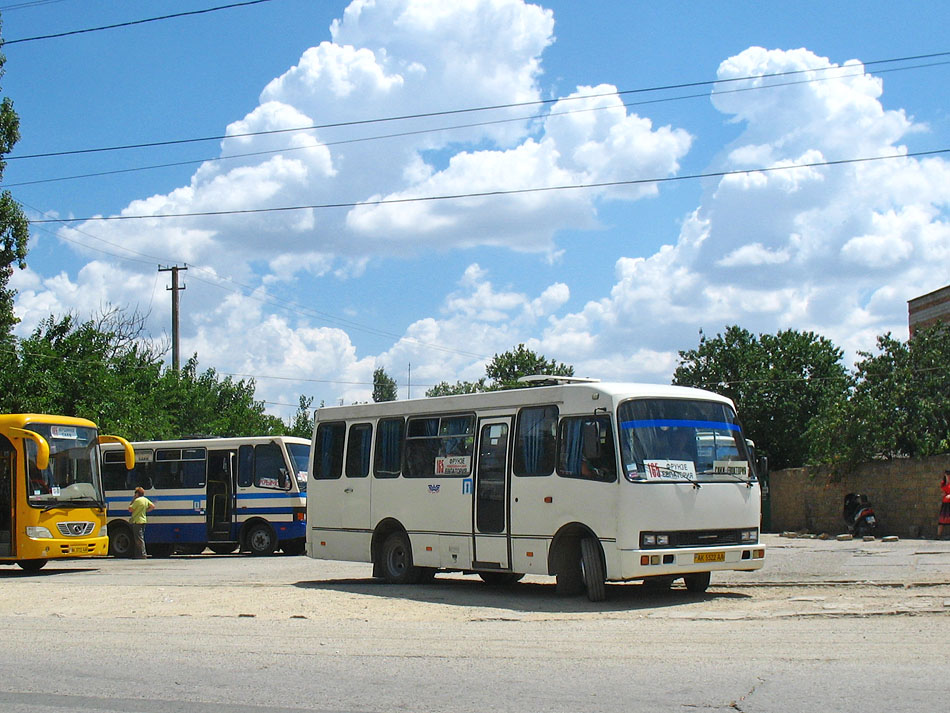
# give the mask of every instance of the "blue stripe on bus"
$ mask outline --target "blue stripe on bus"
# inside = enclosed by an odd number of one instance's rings
[[[637,420],[625,421],[620,424],[622,428],[672,427],[707,428],[720,429],[736,431],[742,430],[738,424],[722,422],[689,420],[679,419],[650,419],[648,420]]]

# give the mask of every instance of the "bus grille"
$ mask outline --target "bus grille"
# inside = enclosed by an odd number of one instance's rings
[[[690,547],[736,545],[740,543],[740,534],[738,530],[732,529],[714,530],[678,531],[670,533],[670,547]]]
[[[77,537],[88,536],[95,530],[96,524],[92,522],[78,521],[66,522],[57,523],[57,528],[61,535],[68,537]]]

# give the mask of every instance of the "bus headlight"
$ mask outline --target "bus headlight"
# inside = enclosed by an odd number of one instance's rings
[[[666,547],[670,546],[670,535],[667,533],[641,533],[641,548]]]
[[[740,542],[744,544],[756,543],[758,539],[758,529],[750,529],[748,530],[740,530]]]
[[[106,537],[108,534],[108,530],[107,526],[101,526],[98,535],[99,538]]]
[[[52,539],[52,534],[48,528],[40,526],[26,526],[26,533],[27,537],[35,539],[46,539],[44,538]]]

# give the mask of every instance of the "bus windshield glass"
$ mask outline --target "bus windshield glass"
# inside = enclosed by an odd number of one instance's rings
[[[673,399],[640,399],[624,402],[619,408],[620,437],[625,477],[630,481],[688,481],[692,482],[733,481],[749,482],[755,478],[744,436],[734,411],[726,404],[716,402]]]
[[[100,477],[99,454],[96,429],[86,427],[49,424],[30,424],[25,427],[39,434],[49,443],[50,455],[46,469],[40,471],[36,465],[37,446],[32,440],[26,440],[27,456],[27,489],[28,501],[31,506],[43,508],[56,507],[104,507]]]
[[[298,490],[302,492],[306,490],[308,473],[307,473],[310,450],[310,446],[296,443],[287,443],[287,448],[291,461],[298,486]]]

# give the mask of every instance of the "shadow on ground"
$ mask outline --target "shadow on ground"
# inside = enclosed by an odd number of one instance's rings
[[[304,589],[335,591],[371,596],[464,607],[482,607],[527,612],[573,613],[584,612],[625,611],[679,606],[723,599],[747,599],[749,595],[731,591],[728,584],[718,588],[713,585],[705,593],[699,594],[689,592],[681,586],[664,589],[638,583],[606,584],[607,600],[602,602],[591,602],[583,594],[576,596],[564,596],[556,594],[554,582],[522,582],[506,586],[487,585],[475,576],[440,575],[428,583],[409,585],[391,585],[376,579],[340,579],[300,581],[292,585]]]

